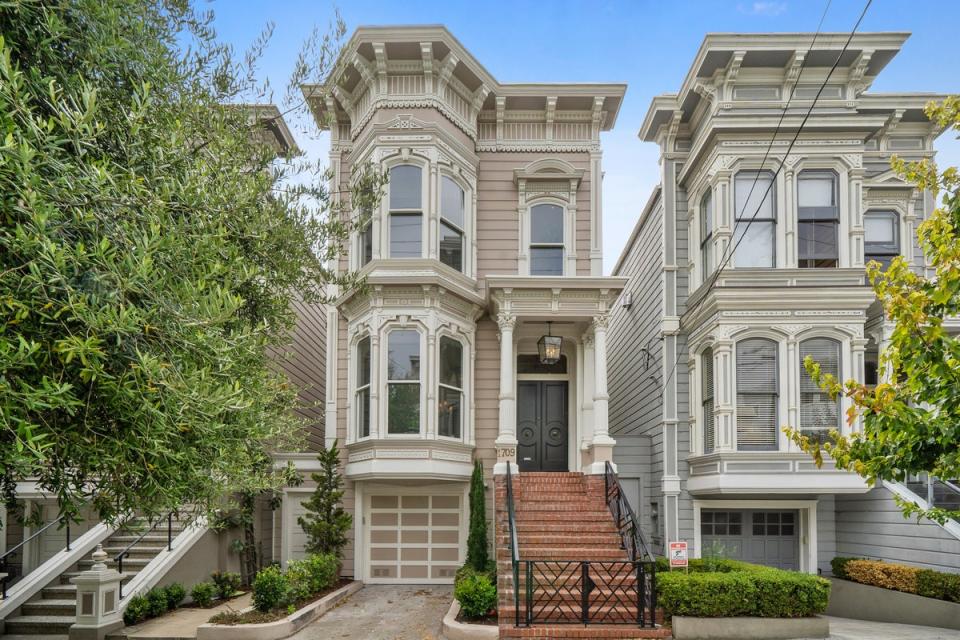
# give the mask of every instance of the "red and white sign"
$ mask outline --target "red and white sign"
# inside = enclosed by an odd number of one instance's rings
[[[688,567],[688,546],[686,541],[669,542],[669,561],[670,567]]]

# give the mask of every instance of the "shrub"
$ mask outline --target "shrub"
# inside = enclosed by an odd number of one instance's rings
[[[186,596],[186,591],[183,585],[176,582],[169,585],[165,588],[168,609],[171,610],[175,609],[179,606]]]
[[[325,448],[318,454],[321,470],[310,475],[317,485],[311,498],[302,505],[307,512],[297,520],[307,536],[307,550],[312,553],[331,553],[340,558],[343,547],[348,543],[347,534],[352,525],[352,516],[345,511],[342,502],[344,493],[343,482],[339,467],[339,451],[335,440],[329,449]]]
[[[131,598],[124,612],[123,618],[126,625],[133,625],[145,620],[148,616],[148,603],[146,598],[140,595],[134,595]]]
[[[866,558],[848,557],[838,557],[831,559],[831,570],[834,577],[844,579],[848,579],[846,572],[846,567],[847,563],[853,560],[862,560]]]
[[[953,574],[924,569],[917,574],[917,593],[923,596],[960,603],[960,574]]]
[[[487,565],[489,560],[485,496],[482,461],[476,460],[471,480],[469,498],[469,528],[466,563],[481,572]]]
[[[850,580],[864,584],[915,594],[918,592],[918,575],[921,569],[905,565],[869,560],[850,560],[844,567],[845,574]]]
[[[287,605],[291,598],[291,587],[287,578],[278,567],[272,566],[263,569],[258,573],[253,583],[253,605],[258,611],[266,612]]]
[[[203,608],[207,608],[211,606],[217,588],[212,583],[206,582],[202,582],[195,585],[191,591],[191,597],[194,603]]]
[[[458,585],[464,578],[480,575],[488,577],[492,584],[497,584],[497,569],[495,561],[490,560],[484,570],[478,570],[469,564],[465,564],[458,569],[455,575],[454,585]]]
[[[162,588],[156,587],[149,590],[145,597],[147,603],[146,610],[148,617],[157,617],[163,615],[168,609],[167,592]]]
[[[218,571],[211,574],[211,579],[216,588],[218,596],[223,599],[230,598],[241,587],[241,578],[240,574],[233,572],[222,572]]]
[[[495,584],[485,575],[470,575],[465,577],[454,587],[454,596],[461,605],[461,610],[464,616],[471,619],[480,618],[486,615],[492,610],[496,608],[497,602],[497,590]]]
[[[291,590],[291,597],[295,600],[305,599],[330,587],[335,583],[341,565],[333,554],[311,554],[307,558],[289,563],[286,574]]]

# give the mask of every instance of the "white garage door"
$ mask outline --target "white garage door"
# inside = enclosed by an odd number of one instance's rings
[[[464,562],[461,553],[464,523],[462,495],[421,495],[368,495],[367,500],[367,578],[368,582],[452,583],[456,570]]]

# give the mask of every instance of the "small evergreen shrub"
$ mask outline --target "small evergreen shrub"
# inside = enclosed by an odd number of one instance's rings
[[[211,574],[211,579],[216,588],[217,593],[220,598],[225,599],[232,597],[239,589],[241,585],[241,578],[240,574],[233,572],[222,572],[218,571]]]
[[[149,590],[145,596],[147,604],[146,611],[148,617],[157,617],[163,615],[168,609],[167,591],[164,588],[156,587]]]
[[[460,604],[463,615],[469,619],[482,618],[497,607],[497,590],[495,584],[485,575],[472,574],[464,577],[454,588],[454,596]]]
[[[287,605],[291,598],[291,587],[287,578],[278,567],[272,566],[263,569],[258,573],[253,583],[253,605],[258,611],[265,612]]]
[[[492,583],[496,585],[497,581],[497,569],[495,561],[491,560],[483,570],[478,570],[469,564],[465,564],[458,569],[455,575],[454,585],[459,584],[464,578],[480,575],[484,575],[488,577]]]
[[[922,569],[917,576],[918,594],[923,596],[960,603],[960,574],[954,574],[925,569]]]
[[[146,597],[139,595],[133,595],[130,600],[123,614],[124,623],[129,626],[137,624],[148,617],[148,603]]]
[[[471,480],[469,498],[469,528],[466,563],[479,571],[484,571],[489,561],[485,496],[482,461],[476,460]]]
[[[212,604],[214,596],[216,592],[216,588],[214,584],[207,582],[202,582],[195,585],[191,591],[191,598],[196,605],[203,608],[209,608]]]
[[[343,509],[342,501],[344,493],[343,482],[339,467],[339,450],[335,440],[330,448],[322,450],[317,456],[322,470],[311,475],[317,485],[310,499],[302,504],[307,512],[297,520],[307,536],[307,552],[321,554],[331,553],[340,559],[343,547],[347,544],[347,533],[353,524],[352,516]]]
[[[176,582],[167,586],[165,589],[167,601],[167,608],[170,610],[176,609],[186,597],[186,590],[182,584]]]

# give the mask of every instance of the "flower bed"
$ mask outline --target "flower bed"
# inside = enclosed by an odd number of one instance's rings
[[[132,596],[126,604],[124,612],[124,621],[126,625],[134,625],[161,616],[180,607],[188,594],[184,586],[178,583],[173,583],[165,587],[154,587],[144,594]],[[216,599],[223,601],[239,595],[240,579],[239,574],[226,572],[215,572],[212,576],[212,581],[195,584],[189,593],[194,607],[210,608]]]
[[[900,564],[862,558],[837,557],[830,561],[834,577],[873,586],[956,603],[960,603],[960,574],[954,574]]]

